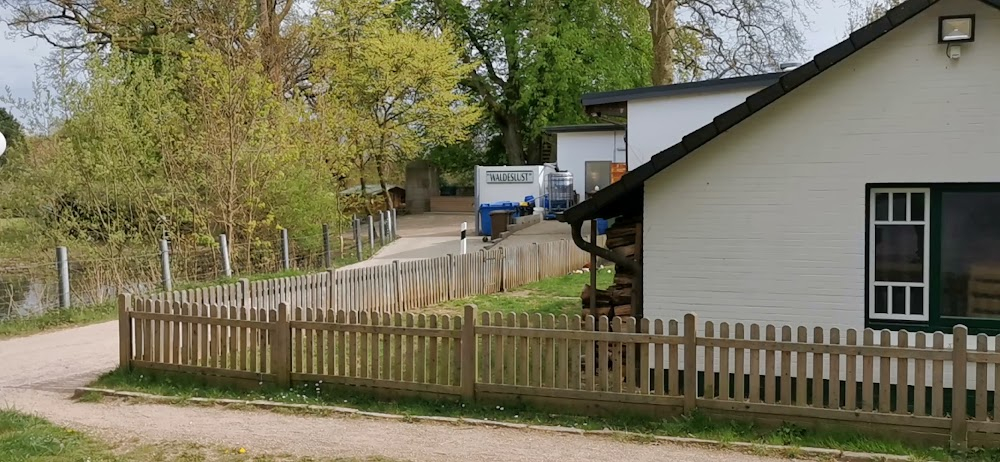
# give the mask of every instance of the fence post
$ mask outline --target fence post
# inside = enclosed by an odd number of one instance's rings
[[[499,288],[500,292],[504,292],[507,290],[506,271],[506,247],[500,247],[499,258],[499,271],[500,281]],[[485,291],[482,293],[486,293]]]
[[[361,239],[360,224],[360,219],[354,218],[352,223],[353,227],[353,232],[356,250],[356,255],[358,263],[363,260],[363,252]]]
[[[168,292],[172,291],[172,279],[171,275],[169,242],[165,239],[161,239],[161,264],[162,282],[164,291]]]
[[[540,247],[537,242],[533,242],[532,245],[533,249],[533,253],[535,257],[534,261],[535,261],[534,282],[540,281],[542,279],[541,274],[541,262]]]
[[[120,368],[126,371],[131,370],[132,334],[130,313],[129,310],[131,306],[131,295],[120,293],[118,299],[119,346]]]
[[[229,248],[228,243],[227,235],[223,233],[219,237],[220,248],[223,267],[224,273],[227,278],[232,276],[232,272]]]
[[[684,400],[684,410],[685,414],[691,413],[695,410],[698,391],[697,390],[697,319],[696,315],[690,313],[685,315],[684,320],[684,360],[683,364],[684,382],[683,390]]]
[[[70,305],[70,286],[68,262],[68,252],[67,248],[63,246],[59,246],[56,250],[57,262],[57,267],[59,278],[59,283],[58,287],[59,291],[59,308],[68,308]]]
[[[953,331],[952,363],[953,367],[952,404],[951,417],[952,421],[951,434],[951,449],[958,451],[964,451],[968,449],[967,428],[967,345],[968,328],[963,325],[956,325]]]
[[[328,276],[328,291],[327,295],[328,299],[328,303],[327,304],[329,309],[335,309],[336,285],[336,271],[334,268],[330,268],[327,270]]]
[[[399,311],[405,310],[404,303],[405,298],[402,291],[401,274],[398,260],[393,260],[392,265],[392,271],[396,293],[396,310]]]
[[[385,228],[386,221],[385,217],[387,212],[380,211],[379,224],[379,232],[378,232],[380,239],[380,244],[384,247],[386,244],[386,226]]]
[[[324,223],[322,226],[324,251],[324,267],[329,269],[333,266],[332,261],[332,252],[330,238],[330,232],[328,224]]]
[[[373,216],[368,214],[368,235],[370,247],[372,251],[372,255],[374,256],[375,252],[374,223]]]
[[[290,387],[291,361],[291,331],[288,316],[289,307],[287,302],[281,302],[278,307],[277,312],[277,319],[274,321],[272,334],[273,342],[271,346],[272,350],[272,369],[277,376],[277,385],[281,387]]]
[[[447,275],[448,287],[448,299],[452,300],[456,298],[456,283],[455,279],[456,271],[456,262],[454,254],[448,254],[448,271]]]
[[[392,237],[394,241],[398,237],[397,230],[398,232],[397,213],[397,209],[393,208],[391,210],[391,221]]]
[[[283,228],[281,231],[282,247],[282,255],[283,269],[287,272],[290,268],[289,247],[288,230]]]
[[[251,297],[250,282],[247,278],[242,278],[238,281],[243,302],[242,305],[243,307],[249,310],[253,307]]]
[[[465,305],[461,336],[461,393],[463,400],[471,402],[475,399],[475,394],[477,347],[475,327],[476,313],[476,305],[470,304]]]

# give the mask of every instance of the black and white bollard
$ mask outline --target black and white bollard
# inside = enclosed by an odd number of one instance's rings
[[[460,238],[460,254],[465,255],[467,252],[467,222],[463,222],[461,225]]]

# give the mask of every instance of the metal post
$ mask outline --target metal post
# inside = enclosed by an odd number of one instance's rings
[[[168,292],[172,291],[172,282],[170,262],[170,255],[169,242],[165,239],[161,239],[161,268],[163,289]]]
[[[391,211],[391,226],[392,232],[391,236],[394,241],[398,236],[397,232],[398,230],[397,223],[398,225],[397,218],[397,211],[394,207]]]
[[[598,317],[597,310],[597,287],[597,255],[591,252],[590,257],[590,295],[591,299],[590,302],[591,314],[596,317]],[[597,244],[597,223],[596,219],[591,219],[591,243],[596,246]],[[612,305],[612,313],[614,307]]]
[[[57,248],[57,268],[59,276],[59,304],[60,308],[68,308],[70,305],[70,291],[68,261],[68,251],[66,247],[61,246]]]
[[[232,277],[232,272],[230,256],[230,252],[228,246],[228,240],[226,234],[220,234],[219,239],[222,261],[225,277]]]
[[[356,249],[356,255],[358,262],[362,261],[363,257],[363,252],[361,239],[360,222],[356,217],[353,221],[353,232]]]
[[[463,255],[467,253],[467,222],[462,222],[460,230],[460,254]]]
[[[380,242],[382,246],[386,245],[386,211],[380,211],[379,224],[379,231],[378,233],[380,238]]]
[[[282,254],[283,270],[290,270],[289,244],[288,233],[287,229],[281,229],[282,249]]]
[[[374,256],[375,248],[374,227],[374,223],[373,216],[369,214],[368,219],[368,235],[370,247],[372,249],[372,253]]]
[[[330,238],[330,234],[329,225],[324,223],[322,227],[323,231],[324,259],[324,267],[328,269],[333,267],[332,260],[332,252]]]

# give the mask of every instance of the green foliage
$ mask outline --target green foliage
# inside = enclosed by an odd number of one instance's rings
[[[414,0],[413,21],[435,24],[439,22],[437,11],[444,17],[445,27],[454,28],[462,39],[467,59],[482,63],[462,82],[488,110],[495,125],[489,132],[490,137],[501,137],[508,163],[515,164],[540,162],[538,142],[543,129],[548,125],[577,123],[586,120],[579,103],[580,96],[587,92],[636,87],[648,84],[652,55],[647,12],[641,3],[629,0],[506,1]]]
[[[385,170],[414,158],[431,146],[456,143],[468,138],[468,130],[480,117],[479,108],[467,102],[467,97],[456,91],[460,79],[471,71],[472,65],[462,63],[450,33],[433,33],[406,25],[396,13],[396,4],[373,0],[324,0],[317,3],[317,14],[312,26],[312,34],[319,51],[314,63],[318,79],[326,89],[317,98],[317,115],[342,135],[337,146],[351,158],[355,167],[362,171],[369,165],[374,166],[380,181],[385,184]]]
[[[4,137],[6,141],[7,147],[6,151],[0,156],[0,170],[10,157],[14,156],[23,155],[26,149],[25,138],[23,128],[19,121],[15,119],[13,115],[3,107],[0,107],[0,132]]]
[[[6,318],[0,316],[0,339],[29,335],[41,332],[63,328],[93,324],[117,319],[118,310],[115,304],[102,304],[85,307],[48,310],[39,316]]]

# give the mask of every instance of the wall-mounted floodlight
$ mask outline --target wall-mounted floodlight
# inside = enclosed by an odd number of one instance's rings
[[[975,23],[975,15],[960,15],[956,16],[944,16],[939,18],[939,43],[962,43],[974,41]]]
[[[965,15],[945,16],[939,17],[939,22],[938,41],[947,45],[946,53],[949,58],[955,60],[961,58],[961,43],[974,42],[975,24],[975,15]]]

